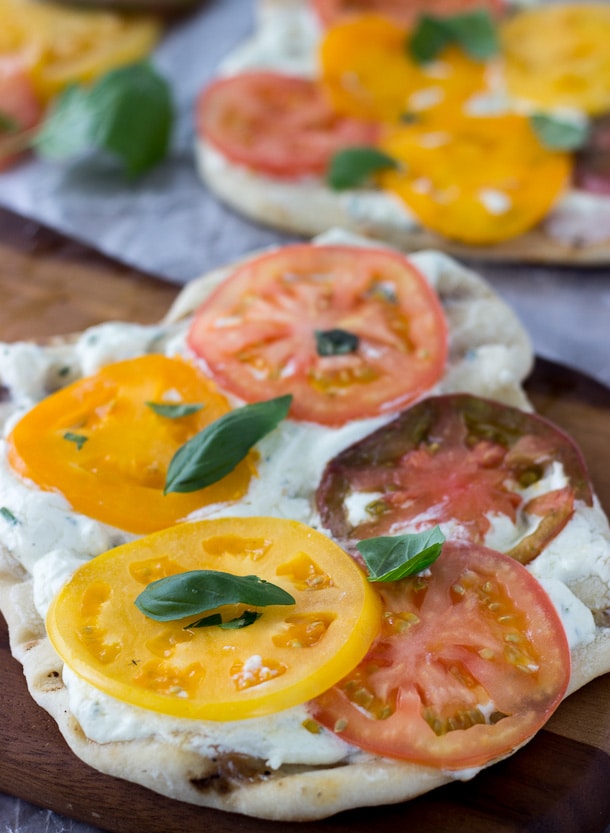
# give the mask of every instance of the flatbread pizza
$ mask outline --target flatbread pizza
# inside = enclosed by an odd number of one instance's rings
[[[268,819],[297,821],[323,818],[349,808],[403,801],[452,781],[467,779],[526,744],[566,695],[610,669],[610,531],[578,448],[562,431],[534,413],[521,387],[533,363],[529,339],[512,312],[481,278],[446,255],[429,251],[408,256],[333,233],[309,245],[289,246],[256,254],[189,284],[158,326],[109,323],[48,345],[4,344],[0,357],[3,433],[0,473],[0,606],[32,697],[53,716],[71,749],[90,766],[178,800]]]
[[[592,265],[608,262],[610,239],[610,188],[608,176],[608,116],[610,101],[607,44],[610,31],[610,13],[605,3],[533,3],[523,10],[517,3],[456,4],[334,3],[319,0],[261,0],[254,34],[222,62],[215,79],[202,90],[196,109],[198,171],[207,187],[227,205],[257,222],[308,237],[335,226],[384,241],[404,250],[440,249],[460,257]]]

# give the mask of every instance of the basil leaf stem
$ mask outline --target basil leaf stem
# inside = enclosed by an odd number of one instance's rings
[[[241,576],[214,570],[196,570],[177,574],[160,579],[149,584],[135,600],[137,608],[148,617],[161,622],[196,616],[229,604],[243,604],[261,607],[272,605],[295,605],[295,599],[282,588],[253,575]],[[220,624],[216,620],[211,624]],[[196,627],[195,623],[188,627]]]
[[[11,525],[18,525],[19,521],[14,514],[8,507],[2,506],[0,509],[0,514],[5,520],[5,521]]]
[[[399,167],[398,162],[387,154],[373,147],[362,146],[346,148],[334,154],[330,163],[326,178],[327,184],[334,190],[343,190],[355,187],[362,184],[374,173],[380,170]]]
[[[445,538],[439,527],[434,527],[421,533],[392,536],[382,536],[361,541],[356,546],[362,555],[370,574],[368,578],[370,582],[386,581],[395,581],[420,572],[432,564],[440,555]]]
[[[450,44],[458,44],[473,60],[484,61],[498,54],[499,46],[497,34],[492,18],[486,10],[480,9],[470,12],[439,18],[425,14],[420,17],[406,44],[408,52],[415,62],[422,64],[434,60]]]
[[[204,405],[195,403],[191,404],[183,403],[178,404],[162,403],[147,401],[145,404],[158,415],[166,418],[175,419],[194,414],[202,409]]]
[[[226,630],[230,630],[241,629],[249,626],[259,619],[262,613],[257,611],[245,610],[241,616],[225,621],[222,620],[221,614],[217,613],[202,618],[185,626],[185,629],[209,627],[216,626]]]
[[[359,337],[354,333],[338,328],[323,331],[319,330],[315,330],[316,348],[318,355],[323,357],[353,353],[357,350],[359,343]]]
[[[586,143],[589,135],[589,125],[585,122],[577,122],[565,120],[542,113],[535,113],[530,118],[530,122],[535,133],[542,144],[551,150],[572,151],[579,149]]]
[[[292,400],[292,395],[285,395],[271,400],[247,405],[227,413],[206,427],[180,447],[172,459],[168,468],[164,493],[197,491],[220,480],[232,471],[256,443],[275,428],[287,416]]]

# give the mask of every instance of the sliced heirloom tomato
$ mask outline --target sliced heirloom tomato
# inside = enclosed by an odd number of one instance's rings
[[[545,217],[569,185],[572,167],[570,154],[543,148],[527,117],[515,114],[496,116],[464,116],[444,125],[414,125],[394,129],[380,144],[381,149],[402,164],[397,168],[379,174],[378,181],[381,187],[398,195],[414,213],[423,226],[448,238],[475,245],[488,245],[511,239],[529,230]]]
[[[590,134],[585,146],[577,152],[574,173],[574,185],[578,188],[594,193],[610,195],[610,113],[592,121]]]
[[[0,0],[0,57],[19,57],[25,64],[38,96],[46,102],[71,83],[88,83],[113,69],[144,58],[151,52],[161,35],[160,21],[151,16],[137,14],[126,16],[114,11],[71,8],[53,3],[40,3],[33,0]]]
[[[570,653],[563,626],[547,594],[522,565],[505,555],[482,547],[447,545],[426,574],[379,586],[385,606],[383,631],[359,666],[311,704],[312,717],[347,741],[369,752],[450,770],[483,766],[507,755],[525,743],[546,721],[564,696],[570,677]]]
[[[473,11],[483,8],[488,10],[495,14],[501,12],[504,7],[504,0],[312,0],[314,8],[323,24],[327,26],[357,15],[369,13],[375,13],[383,16],[401,26],[410,26],[422,13],[440,17]]]
[[[75,511],[133,533],[146,533],[172,525],[197,509],[210,504],[235,501],[244,495],[255,470],[253,453],[220,481],[196,492],[163,494],[169,462],[180,446],[206,426],[230,410],[229,404],[213,383],[187,362],[158,355],[148,355],[108,365],[94,375],[76,382],[44,399],[18,422],[8,438],[8,459],[13,469],[42,488],[62,492]],[[202,405],[195,413],[173,418],[159,414],[149,406],[149,402],[170,406],[183,404]]]
[[[470,58],[462,49],[448,46],[434,62],[418,64],[408,56],[406,30],[378,15],[370,14],[336,25],[325,34],[319,49],[321,83],[337,111],[353,117],[395,122],[406,116],[422,119],[445,119],[461,111],[467,99],[488,89],[486,63]]]
[[[526,565],[559,533],[573,514],[575,499],[592,505],[592,488],[582,456],[572,440],[561,430],[540,416],[466,394],[429,397],[400,414],[396,419],[339,454],[327,464],[315,497],[323,525],[352,552],[360,539],[418,531],[440,524],[446,536],[484,544],[491,532],[495,546]]]
[[[500,30],[506,82],[510,94],[544,108],[567,108],[579,110],[591,115],[600,114],[610,109],[610,6],[605,2],[543,4],[520,12],[508,18]]]
[[[34,88],[24,68],[17,59],[0,59],[0,171],[8,167],[18,159],[22,150],[28,145],[27,135],[30,130],[37,125],[42,116],[43,108],[35,93]]]
[[[335,683],[361,660],[380,628],[379,598],[356,563],[326,536],[294,521],[266,518],[227,518],[176,526],[105,553],[80,568],[55,598],[47,617],[47,629],[55,650],[73,671],[100,690],[134,705],[183,717],[217,720],[236,720],[273,713],[307,701]],[[171,575],[203,569],[259,578],[283,588],[295,599],[295,605],[273,604],[255,611],[263,614],[249,626],[240,628],[195,627],[193,615],[173,621],[157,621],[144,615],[134,602],[148,584]],[[241,604],[217,609],[225,622],[243,613]]]
[[[345,147],[374,144],[378,136],[378,126],[373,123],[340,115],[332,108],[320,86],[313,81],[272,72],[251,72],[217,80],[204,90],[197,102],[197,128],[199,135],[229,160],[264,174],[289,179],[321,174],[325,171],[333,154]]]
[[[290,414],[296,419],[334,425],[397,410],[421,396],[439,380],[445,366],[447,327],[439,300],[422,275],[403,256],[386,250],[355,247],[298,245],[285,247],[240,266],[204,303],[196,314],[188,336],[189,345],[205,362],[220,385],[250,403],[290,392],[294,397]],[[342,354],[323,355],[318,352],[317,335],[337,331],[348,334],[351,344]]]

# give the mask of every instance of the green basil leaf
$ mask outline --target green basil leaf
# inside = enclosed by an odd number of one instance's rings
[[[499,44],[495,26],[491,17],[487,11],[480,9],[471,12],[440,18],[425,14],[420,17],[407,42],[407,49],[413,60],[420,64],[432,61],[450,44],[458,44],[472,59],[484,61],[498,54]]]
[[[415,62],[419,64],[427,63],[435,59],[452,41],[452,35],[444,19],[425,14],[422,14],[419,18],[407,42],[408,52]]]
[[[295,599],[283,589],[254,575],[240,576],[213,570],[196,570],[177,574],[151,582],[136,599],[135,603],[139,610],[147,616],[157,621],[170,621],[189,616],[196,616],[229,604],[244,604],[262,607],[272,605],[295,605]]]
[[[475,60],[484,61],[496,55],[500,49],[495,25],[489,13],[482,9],[471,11],[448,18],[448,24],[455,43],[461,46],[464,51]]]
[[[87,442],[88,438],[87,436],[81,435],[71,432],[67,432],[62,436],[66,440],[75,443],[79,451],[82,449],[83,445]]]
[[[589,135],[589,125],[585,123],[579,123],[564,120],[542,113],[537,113],[530,116],[530,123],[542,145],[552,150],[570,151],[577,150],[585,144]]]
[[[370,574],[369,581],[395,581],[420,572],[432,564],[440,554],[445,538],[439,527],[436,526],[421,533],[393,536],[382,536],[361,541],[356,546],[362,555]]]
[[[152,409],[157,415],[172,419],[179,418],[193,414],[201,410],[204,406],[201,404],[189,404],[185,403],[179,404],[159,403],[148,401],[145,404]]]
[[[342,355],[352,353],[357,350],[359,343],[359,337],[355,334],[339,328],[322,331],[315,330],[316,348],[318,355],[323,357],[327,356]]]
[[[366,181],[371,175],[377,171],[389,168],[398,168],[398,163],[395,159],[373,147],[363,146],[344,149],[334,154],[330,163],[326,178],[327,184],[334,190],[342,190],[356,187]]]
[[[135,177],[150,169],[164,158],[169,148],[173,113],[170,89],[166,81],[148,63],[142,62],[115,69],[105,75],[89,88],[73,85],[66,88],[58,98],[33,143],[40,155],[51,158],[62,159],[91,150],[107,151],[119,158],[130,177]]]
[[[227,621],[223,621],[221,615],[217,613],[200,619],[186,626],[184,629],[216,626],[226,630],[242,629],[252,624],[260,618],[263,613],[250,610],[245,610],[242,615]]]
[[[270,432],[287,416],[292,400],[292,395],[286,395],[268,401],[251,404],[227,413],[195,435],[176,452],[169,465],[164,493],[196,491],[220,480],[234,469],[256,443]]]
[[[4,506],[0,507],[0,515],[11,525],[18,525],[19,521],[18,520],[11,510]]]

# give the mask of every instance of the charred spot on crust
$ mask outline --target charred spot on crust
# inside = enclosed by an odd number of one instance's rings
[[[10,402],[12,398],[10,388],[3,384],[0,384],[0,403]]]
[[[194,788],[200,792],[214,791],[221,795],[226,795],[245,783],[252,783],[262,781],[271,776],[271,770],[262,759],[239,753],[234,752],[230,753],[219,753],[211,761],[214,769],[204,777],[189,779]]]

